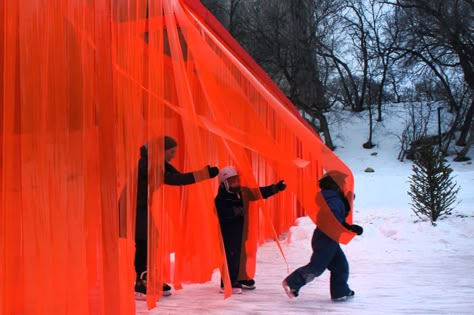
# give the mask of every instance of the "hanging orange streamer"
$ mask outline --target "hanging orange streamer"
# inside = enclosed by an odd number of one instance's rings
[[[213,200],[217,192],[217,180],[209,180],[183,187],[170,187],[162,184],[163,145],[152,141],[167,133],[178,140],[178,153],[172,164],[182,172],[198,170],[207,165],[236,165],[250,187],[266,186],[285,178],[289,189],[271,199],[254,203],[250,208],[251,228],[247,237],[247,271],[252,277],[255,271],[257,245],[288,230],[297,217],[309,215],[330,237],[346,244],[354,237],[336,221],[323,201],[318,201],[317,179],[326,171],[337,170],[347,175],[341,185],[349,198],[353,193],[353,177],[346,165],[325,146],[279,89],[197,0],[57,0],[45,1],[23,0],[1,0],[1,57],[0,149],[0,314],[135,314],[135,302],[133,298],[135,214],[137,167],[140,145],[150,142],[149,164],[154,179],[150,181],[149,276],[147,305],[155,308],[163,282],[172,282],[178,290],[184,282],[208,282],[217,267],[226,279],[225,257]]]

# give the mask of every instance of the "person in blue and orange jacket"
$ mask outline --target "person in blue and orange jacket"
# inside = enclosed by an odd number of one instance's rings
[[[308,264],[299,268],[294,271],[283,280],[282,285],[288,297],[293,298],[298,296],[301,288],[315,278],[319,276],[327,269],[331,272],[330,279],[330,293],[332,301],[344,301],[354,296],[354,291],[350,289],[348,284],[349,272],[349,265],[345,255],[339,243],[327,236],[320,228],[316,228],[313,234],[311,242],[313,253]],[[355,225],[348,225],[345,220],[350,211],[350,204],[345,197],[343,193],[330,172],[324,175],[319,181],[319,186],[322,194],[329,208],[340,223],[347,229],[359,235],[363,233],[362,227]]]

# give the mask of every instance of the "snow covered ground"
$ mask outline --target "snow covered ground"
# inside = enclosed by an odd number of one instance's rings
[[[458,195],[458,203],[452,215],[440,220],[436,226],[420,220],[409,207],[410,199],[407,193],[409,186],[408,178],[411,174],[411,161],[398,162],[399,143],[397,138],[405,120],[405,112],[393,109],[387,109],[383,123],[376,124],[373,141],[377,146],[370,150],[363,149],[362,144],[367,141],[368,127],[363,113],[350,119],[339,117],[331,127],[338,154],[354,173],[356,193],[354,223],[364,226],[364,233],[343,248],[349,261],[351,271],[349,283],[356,294],[354,299],[341,303],[331,302],[329,295],[329,272],[325,273],[301,289],[299,297],[289,300],[281,286],[281,282],[288,273],[284,260],[274,242],[267,243],[259,249],[257,261],[256,290],[233,295],[225,300],[219,290],[219,274],[217,270],[209,283],[184,285],[184,290],[174,291],[170,297],[161,298],[156,309],[147,311],[145,302],[136,301],[137,314],[342,314],[474,314],[474,308],[474,164],[467,162],[451,162],[452,157],[448,157],[448,162],[454,170],[453,174],[461,189]],[[307,263],[311,254],[310,240],[315,225],[307,218],[300,218],[290,230],[291,238],[283,237],[281,243],[291,271]],[[374,173],[363,172],[368,167],[374,168]],[[474,150],[471,149],[469,157],[474,158]]]

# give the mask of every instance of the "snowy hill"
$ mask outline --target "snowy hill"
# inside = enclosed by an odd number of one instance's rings
[[[355,185],[354,222],[364,227],[364,233],[343,248],[349,261],[351,271],[349,284],[356,294],[354,299],[344,303],[333,303],[329,297],[329,275],[328,271],[301,289],[299,297],[290,301],[279,284],[289,272],[307,263],[311,254],[310,241],[314,225],[308,218],[300,218],[291,229],[289,235],[281,242],[290,270],[286,269],[285,261],[274,242],[269,242],[259,249],[257,263],[256,290],[244,292],[224,300],[218,289],[220,275],[216,272],[211,283],[186,285],[183,290],[173,292],[172,296],[161,299],[157,308],[147,312],[145,302],[137,302],[137,314],[361,314],[471,314],[474,306],[474,275],[472,271],[474,230],[474,164],[451,162],[452,157],[448,157],[456,181],[461,187],[458,197],[459,202],[452,215],[441,220],[433,227],[430,222],[422,222],[411,210],[407,193],[409,186],[408,177],[411,173],[411,161],[399,162],[397,158],[400,147],[398,137],[406,120],[406,113],[398,107],[386,108],[383,122],[375,125],[373,141],[377,146],[370,150],[363,149],[362,144],[367,141],[368,125],[365,113],[357,114],[342,113],[329,118],[332,135],[336,146],[336,153],[354,171]],[[370,173],[363,172],[369,166],[376,172]],[[469,157],[474,158],[474,153],[472,149]]]

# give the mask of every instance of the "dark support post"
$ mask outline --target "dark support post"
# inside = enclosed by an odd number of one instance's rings
[[[438,107],[437,109],[438,115],[438,133],[439,149],[441,153],[442,140],[441,125],[441,113],[442,107]]]

